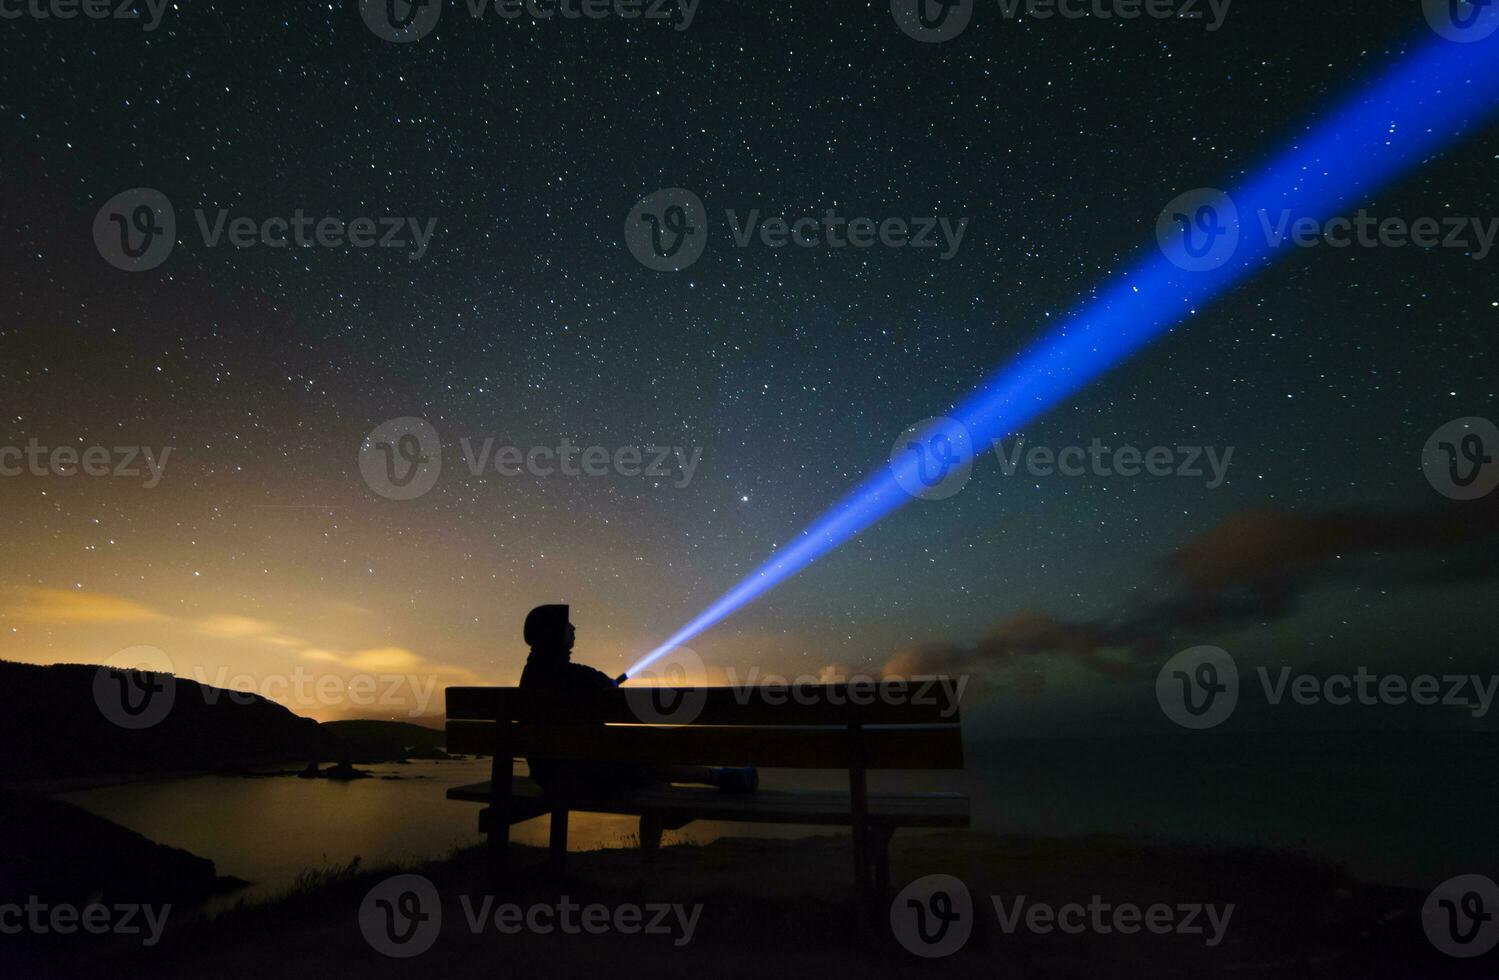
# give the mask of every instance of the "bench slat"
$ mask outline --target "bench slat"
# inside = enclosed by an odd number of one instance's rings
[[[598,798],[568,797],[566,806],[575,811],[628,815],[638,815],[648,812],[707,820],[820,825],[848,825],[851,821],[851,802],[847,792],[762,790],[747,794],[734,794],[701,787],[665,786],[628,790]],[[970,821],[969,800],[965,795],[949,793],[869,794],[870,820],[891,826],[968,828]],[[549,798],[544,790],[530,778],[516,777],[512,780],[513,824],[547,811]],[[448,799],[485,803],[490,802],[490,782],[448,789]]]
[[[767,768],[825,769],[849,768],[851,760],[849,731],[837,728],[739,727],[686,726],[682,727],[559,725],[514,725],[514,755],[553,759],[637,763],[647,765],[755,765]],[[865,728],[864,733],[864,760],[869,769],[963,769],[962,733],[956,725]],[[490,754],[496,743],[496,722],[450,720],[447,724],[447,751],[462,754]]]
[[[958,724],[959,706],[951,678],[925,678],[897,682],[788,686],[669,688],[630,686],[617,690],[554,692],[498,687],[447,687],[445,708],[449,719],[492,720],[501,716],[524,722],[580,723],[593,721],[625,724],[647,722],[719,725],[801,726],[846,724],[854,718],[864,724]],[[680,704],[681,715],[667,718],[660,712]]]

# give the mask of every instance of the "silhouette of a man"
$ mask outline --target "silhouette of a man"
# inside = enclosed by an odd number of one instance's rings
[[[757,770],[752,767],[721,768],[696,766],[650,767],[625,763],[556,760],[527,758],[532,777],[546,787],[571,792],[587,791],[602,792],[647,785],[657,781],[703,783],[728,791],[743,792],[754,790],[758,784]],[[569,619],[569,605],[551,604],[533,608],[524,621],[523,636],[531,651],[519,682],[522,689],[561,691],[607,690],[616,688],[624,678],[615,679],[594,668],[570,661],[577,631]]]

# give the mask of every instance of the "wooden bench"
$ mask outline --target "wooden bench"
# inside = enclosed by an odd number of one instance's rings
[[[550,814],[550,860],[559,870],[564,860],[569,810],[639,816],[641,849],[654,852],[662,832],[700,820],[851,826],[857,886],[866,902],[889,893],[888,843],[898,827],[968,828],[969,800],[960,793],[870,794],[867,787],[868,770],[961,770],[963,759],[959,712],[945,685],[917,680],[882,684],[735,688],[643,688],[567,693],[502,688],[447,688],[447,751],[464,754],[493,754],[492,781],[450,789],[447,798],[489,804],[480,815],[480,831],[487,835],[491,874],[504,875],[512,824]],[[514,758],[527,756],[559,760],[633,763],[650,766],[755,765],[762,768],[841,769],[848,771],[848,791],[761,790],[735,794],[706,787],[662,784],[595,795],[559,795],[514,772]]]

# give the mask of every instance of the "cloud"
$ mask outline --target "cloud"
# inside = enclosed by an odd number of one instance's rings
[[[411,670],[423,664],[423,659],[405,648],[391,646],[364,650],[351,653],[338,653],[316,648],[303,650],[301,655],[304,659],[335,663],[353,670],[368,673],[392,673]]]
[[[432,662],[405,648],[392,646],[346,652],[337,652],[319,648],[306,648],[299,654],[303,659],[336,665],[358,673],[395,675],[418,674],[446,677],[457,681],[477,682],[477,675],[464,668]]]
[[[201,633],[211,637],[232,639],[263,636],[274,633],[280,629],[276,623],[244,616],[221,614],[216,614],[196,620],[195,627]]]
[[[818,679],[821,684],[830,684],[846,682],[852,677],[862,677],[862,673],[855,670],[847,664],[838,663],[824,666],[820,669]]]
[[[1113,676],[1123,676],[1131,671],[1131,661],[1120,655],[1140,638],[1133,629],[1091,622],[1069,622],[1038,611],[1021,611],[992,626],[973,645],[940,642],[918,645],[899,652],[887,662],[882,671],[886,676],[910,677],[934,674],[1024,672],[1026,657],[1063,655],[1097,672]]]
[[[275,646],[290,648],[306,647],[306,641],[299,637],[287,635],[277,634],[259,637],[262,641]]]
[[[184,625],[199,635],[216,639],[254,639],[277,646],[294,648],[306,645],[302,639],[285,634],[283,626],[272,621],[234,614],[214,614],[191,620],[163,613],[149,606],[121,596],[95,592],[34,587],[20,590],[16,601],[5,607],[1,614],[15,621],[47,626],[89,624],[150,623]]]
[[[1431,512],[1391,512],[1345,511],[1301,515],[1273,509],[1253,509],[1236,514],[1190,541],[1166,560],[1166,568],[1190,589],[1201,591],[1284,582],[1325,569],[1329,562],[1366,552],[1407,553],[1436,552],[1494,536],[1499,530],[1499,497]]]
[[[165,621],[171,618],[151,608],[123,597],[102,593],[32,587],[20,590],[19,602],[4,609],[5,617],[19,621],[41,625],[60,625],[86,623],[136,623]]]
[[[1292,614],[1309,588],[1344,581],[1366,582],[1390,590],[1424,584],[1485,581],[1499,576],[1499,567],[1491,558],[1491,540],[1499,535],[1499,496],[1491,500],[1421,512],[1346,511],[1301,514],[1260,508],[1237,513],[1187,542],[1164,560],[1166,596],[1109,618],[1067,620],[1043,611],[1021,611],[994,625],[975,644],[930,643],[899,651],[884,665],[886,676],[967,673],[1003,675],[1024,684],[1027,659],[1062,657],[1093,672],[1117,677],[1132,674],[1140,665],[1163,659],[1177,633],[1200,635],[1278,621]]]

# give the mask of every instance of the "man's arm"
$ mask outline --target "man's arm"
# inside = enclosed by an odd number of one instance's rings
[[[612,689],[617,686],[616,681],[601,671],[583,664],[568,663],[568,677],[569,687],[584,689]]]

